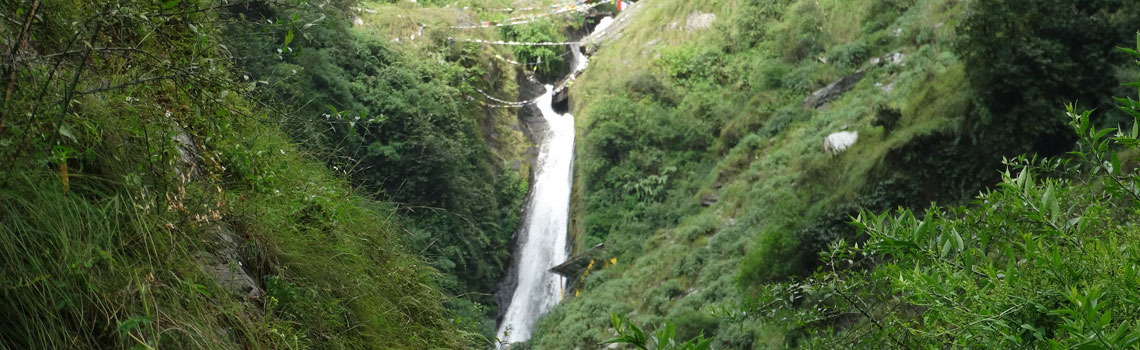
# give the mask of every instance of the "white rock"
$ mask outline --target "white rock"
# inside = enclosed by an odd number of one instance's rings
[[[843,131],[830,134],[825,139],[823,145],[823,150],[828,153],[832,154],[836,154],[844,151],[856,142],[858,138],[858,132],[853,132]]]

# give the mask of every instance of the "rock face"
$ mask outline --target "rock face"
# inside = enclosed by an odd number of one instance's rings
[[[716,15],[711,13],[705,13],[697,11],[692,11],[688,16],[686,20],[685,29],[686,31],[691,32],[707,28],[711,26],[716,19]]]
[[[213,249],[196,253],[196,257],[203,272],[214,278],[219,285],[226,289],[254,300],[258,300],[264,294],[263,290],[244,268],[240,260],[240,241],[237,235],[224,222],[214,221],[207,228]],[[201,164],[201,154],[192,139],[185,133],[180,133],[173,137],[179,153],[178,166],[175,170],[184,181],[189,182],[202,175]]]
[[[225,223],[217,223],[208,230],[215,246],[213,252],[200,252],[197,256],[201,269],[213,278],[224,288],[239,295],[243,295],[253,300],[259,299],[265,293],[257,284],[255,280],[246,272],[240,261],[239,249],[240,241],[230,228]]]
[[[803,104],[804,108],[818,108],[836,99],[856,85],[866,75],[866,71],[861,70],[853,74],[842,78],[814,92],[806,98]]]
[[[809,109],[824,107],[829,102],[838,98],[844,93],[852,88],[864,78],[870,69],[883,64],[892,65],[902,65],[906,55],[901,53],[896,52],[880,57],[876,57],[871,59],[860,69],[853,74],[842,78],[814,92],[810,95],[806,97],[803,103],[803,107]]]
[[[719,201],[719,196],[717,193],[713,193],[701,197],[700,202],[701,205],[705,207],[711,206]]]
[[[198,151],[196,146],[187,134],[180,133],[173,137],[179,154],[179,166],[175,168],[176,173],[181,177],[192,178],[202,175],[202,172],[199,166],[201,162],[201,156]]]

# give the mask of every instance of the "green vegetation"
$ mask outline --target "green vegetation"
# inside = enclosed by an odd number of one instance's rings
[[[803,281],[770,285],[746,306],[748,317],[758,316],[797,325],[789,342],[805,348],[917,348],[948,345],[966,348],[1046,348],[1115,349],[1135,348],[1140,342],[1140,326],[1134,305],[1140,300],[1135,262],[1138,247],[1132,243],[1140,232],[1134,219],[1139,201],[1134,161],[1121,154],[1135,154],[1140,143],[1135,122],[1130,130],[1096,129],[1090,112],[1079,113],[1070,105],[1068,113],[1080,146],[1069,157],[1042,161],[1019,158],[1010,161],[996,189],[982,194],[970,206],[933,208],[918,214],[908,209],[882,214],[864,211],[853,223],[868,240],[864,243],[836,242],[822,257],[823,269]],[[1123,101],[1119,109],[1140,120],[1140,104],[1130,99]],[[1139,59],[1140,52],[1129,51]]]
[[[578,132],[571,233],[577,250],[603,243],[606,263],[584,276],[574,296],[547,314],[523,349],[626,347],[641,349],[854,348],[1136,348],[1140,342],[1136,256],[1137,168],[1139,103],[1127,98],[1140,83],[1117,85],[1140,72],[1116,47],[1133,39],[1140,10],[1128,1],[996,0],[655,0],[640,3],[619,36],[603,44],[571,91]],[[563,41],[587,22],[581,15],[559,16],[527,25],[479,29],[450,28],[516,16],[495,8],[525,5],[511,1],[255,1],[169,0],[89,2],[30,0],[3,3],[0,132],[0,302],[10,316],[0,320],[0,349],[82,348],[441,349],[491,347],[497,311],[492,297],[507,265],[529,174],[528,147],[516,110],[485,107],[485,94],[515,101],[524,70],[551,81],[565,68],[564,48],[553,46],[500,47],[454,41],[448,37],[522,41]],[[858,142],[837,155],[820,149],[826,136],[842,130],[858,132]],[[501,58],[537,64],[520,68]],[[1074,100],[1065,116],[1058,107]]]
[[[512,46],[515,55],[522,63],[533,64],[529,68],[545,79],[554,80],[562,77],[557,75],[563,71],[562,66],[566,58],[567,48],[563,46]],[[566,42],[566,38],[557,22],[536,22],[532,24],[500,27],[503,38],[507,40],[521,42]]]
[[[979,1],[961,24],[961,36],[956,48],[967,66],[975,97],[986,110],[975,113],[978,120],[972,122],[973,132],[979,133],[990,149],[1004,149],[1019,152],[1041,151],[1047,156],[1067,151],[1068,142],[1054,142],[1058,138],[1072,139],[1062,118],[1033,118],[1028,116],[1055,109],[1067,101],[1077,101],[1082,107],[1101,109],[1105,126],[1129,121],[1122,114],[1113,112],[1113,103],[1109,96],[1127,93],[1116,88],[1123,77],[1112,78],[1120,68],[1120,56],[1113,47],[1127,44],[1137,29],[1140,13],[1130,1],[1101,0],[1084,2],[1064,1]]]
[[[1124,56],[1111,51],[1135,31],[1136,8],[1119,2],[1025,1],[823,1],[761,0],[732,3],[710,1],[644,2],[619,40],[605,44],[572,91],[580,133],[572,232],[579,248],[601,243],[623,263],[589,274],[579,295],[550,312],[529,344],[535,348],[598,348],[624,327],[611,324],[610,313],[628,315],[629,322],[642,325],[673,324],[679,341],[705,334],[714,349],[767,348],[817,343],[820,348],[844,348],[843,339],[860,337],[873,324],[848,306],[816,318],[783,318],[816,312],[798,299],[773,317],[737,317],[741,305],[760,306],[779,296],[769,290],[819,282],[815,272],[828,267],[834,242],[860,243],[868,238],[849,223],[860,211],[879,212],[902,206],[919,212],[934,202],[961,204],[1001,179],[1002,157],[1028,153],[1054,156],[1072,147],[1063,114],[1042,112],[1057,109],[1062,101],[1075,99],[1106,112],[1096,125],[1114,125],[1124,119],[1108,107],[1121,73],[1133,72]],[[859,132],[859,142],[838,156],[820,150],[825,135],[845,129]],[[809,94],[845,77],[863,77],[835,98],[816,105],[804,100]],[[716,23],[707,30],[686,30],[687,20],[696,11],[716,14]],[[900,324],[922,315],[923,307],[896,301],[897,311]],[[886,287],[858,290],[865,295],[896,296]],[[879,273],[866,280],[888,285],[891,274]],[[888,338],[865,337],[869,347],[882,346]],[[867,272],[876,265],[870,262],[841,276]],[[1019,92],[1015,109],[1002,94]],[[1023,65],[1040,71],[1012,71],[1009,66]],[[885,325],[883,335],[898,331]],[[934,284],[943,277],[926,277]]]
[[[357,2],[243,2],[220,6],[211,1],[163,1],[79,3],[45,0],[4,4],[6,47],[17,53],[4,56],[5,114],[0,117],[0,219],[3,307],[13,315],[0,322],[0,348],[403,348],[410,349],[484,347],[494,327],[490,296],[509,256],[509,243],[526,188],[525,141],[512,112],[480,108],[463,98],[477,87],[506,97],[513,93],[513,72],[475,46],[448,45],[438,27],[412,45],[396,46],[378,32],[385,30],[407,36],[406,28],[382,16],[416,12],[403,5],[366,5],[392,10],[371,15],[351,10]],[[233,291],[232,282],[211,270],[213,260],[232,274],[249,275],[251,285]],[[350,25],[357,15],[382,25]],[[433,16],[440,24],[455,17]]]
[[[510,96],[513,70],[486,66],[486,54],[475,45],[448,45],[436,25],[429,29],[403,28],[420,37],[414,41],[438,42],[442,48],[414,47],[407,49],[383,42],[376,34],[352,29],[347,17],[314,8],[271,7],[254,12],[238,9],[234,15],[252,20],[230,28],[231,36],[250,31],[249,23],[260,23],[272,18],[293,18],[281,28],[296,37],[280,59],[255,61],[241,67],[253,81],[270,81],[264,100],[279,101],[292,113],[281,121],[292,137],[325,159],[333,169],[343,169],[362,190],[378,200],[397,204],[399,222],[411,247],[425,255],[443,274],[439,284],[451,295],[466,295],[448,302],[459,318],[476,322],[473,329],[491,337],[496,309],[483,307],[493,304],[491,297],[510,257],[510,238],[519,221],[518,214],[527,189],[527,168],[509,168],[511,160],[520,160],[524,141],[520,132],[510,129],[514,116],[503,110],[480,110],[462,96],[476,94],[475,87],[502,96]],[[236,40],[230,45],[239,56],[252,56],[260,52],[272,52],[280,46],[281,35]]]
[[[658,330],[650,337],[646,337],[643,331],[635,325],[631,324],[619,315],[614,314],[612,318],[613,326],[618,333],[618,337],[607,341],[605,343],[622,344],[628,344],[638,349],[645,350],[653,349],[658,350],[704,350],[709,348],[711,340],[705,339],[702,335],[682,343],[676,339],[676,330],[672,324],[667,324],[662,328]]]

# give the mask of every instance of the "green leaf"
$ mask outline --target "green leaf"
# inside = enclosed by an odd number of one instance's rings
[[[1103,314],[1101,316],[1098,325],[1103,328],[1103,327],[1107,327],[1111,322],[1112,318],[1112,310],[1108,310]]]
[[[170,0],[163,3],[162,8],[163,10],[167,10],[172,9],[180,4],[181,0]]]
[[[284,43],[282,48],[284,49],[289,47],[295,36],[294,37],[294,32],[291,28],[287,33],[285,38]]]
[[[64,136],[70,139],[74,142],[78,142],[76,138],[71,131],[69,127],[65,124],[61,124],[59,128],[59,133],[63,136]]]
[[[1084,134],[1088,132],[1090,126],[1089,119],[1089,114],[1085,113],[1079,116],[1079,133]]]
[[[1121,162],[1118,155],[1116,151],[1110,151],[1110,161],[1112,168],[1112,175],[1118,175],[1121,171]]]
[[[1101,139],[1106,135],[1116,130],[1115,128],[1108,128],[1097,131],[1093,136],[1093,141],[1095,142]]]
[[[1137,57],[1140,58],[1140,52],[1137,51],[1132,49],[1121,47],[1117,47],[1117,49],[1124,52]]]
[[[1050,217],[1046,220],[1052,223],[1055,223],[1059,214],[1059,205],[1055,195],[1053,186],[1048,186],[1042,198],[1042,211],[1047,211],[1047,213]]]
[[[125,339],[130,332],[130,331],[143,325],[151,323],[152,319],[148,317],[144,316],[134,316],[120,323],[117,329],[121,339]]]

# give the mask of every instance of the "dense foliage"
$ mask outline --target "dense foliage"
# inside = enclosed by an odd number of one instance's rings
[[[526,68],[534,72],[544,79],[553,80],[561,78],[560,73],[569,70],[562,67],[569,54],[569,48],[564,46],[513,46],[512,48],[519,61],[526,64]],[[500,27],[503,38],[507,40],[519,42],[563,42],[567,40],[562,31],[561,22],[539,21],[532,24]]]
[[[0,348],[120,348],[141,347],[254,348],[452,348],[484,345],[493,328],[494,308],[485,308],[509,257],[509,242],[526,188],[522,133],[510,128],[517,118],[506,111],[479,108],[464,97],[476,87],[509,97],[513,75],[473,46],[449,45],[435,33],[420,37],[422,50],[401,49],[365,25],[353,25],[364,13],[359,1],[106,1],[90,3],[38,0],[5,3],[4,46],[4,115],[0,117],[0,157],[4,157],[0,188],[4,309],[22,317],[7,317],[0,325]],[[238,298],[211,270],[214,259],[252,277],[250,295]],[[427,264],[407,252],[426,254]]]
[[[822,257],[825,268],[801,282],[772,285],[746,309],[749,314],[793,322],[800,332],[788,341],[806,348],[919,348],[950,345],[967,348],[1040,348],[1127,349],[1140,345],[1140,326],[1136,306],[1140,301],[1136,257],[1140,252],[1134,242],[1140,231],[1134,218],[1140,204],[1134,160],[1120,156],[1134,153],[1140,145],[1135,125],[1131,130],[1096,129],[1092,112],[1077,113],[1071,106],[1067,114],[1081,146],[1068,158],[1043,161],[1012,159],[997,189],[984,193],[970,206],[933,208],[917,214],[908,209],[882,214],[864,211],[853,223],[869,240],[861,245],[839,241]],[[1119,108],[1140,120],[1140,104],[1128,99]]]
[[[0,122],[0,259],[3,263],[0,332],[0,349],[130,348],[455,348],[469,338],[448,321],[443,305],[444,295],[433,287],[437,272],[407,253],[391,217],[392,206],[354,195],[351,188],[268,121],[279,115],[252,94],[259,85],[230,69],[232,60],[267,60],[276,55],[273,49],[236,57],[220,39],[223,20],[248,25],[247,37],[272,37],[282,27],[225,17],[218,3],[206,1],[122,1],[78,2],[45,0],[3,4],[3,12],[20,26],[4,21],[6,37],[4,115]],[[240,294],[227,285],[240,278],[219,276],[214,263],[253,280]],[[291,3],[299,9],[317,4]]]
[[[977,142],[987,149],[1055,155],[1066,151],[1072,139],[1065,127],[1066,119],[1054,116],[1041,115],[1041,111],[1055,109],[1066,101],[1076,101],[1083,108],[1095,108],[1102,111],[1101,125],[1113,125],[1128,121],[1119,113],[1113,112],[1111,96],[1117,89],[1116,71],[1120,68],[1121,57],[1113,48],[1129,41],[1140,21],[1140,9],[1132,1],[1120,0],[1071,1],[1064,0],[1046,1],[1001,0],[997,1],[975,1],[960,26],[960,38],[954,45],[969,68],[967,72],[976,97],[983,108],[978,112],[972,128]]]
[[[579,133],[571,227],[577,250],[601,243],[605,262],[582,276],[577,291],[542,320],[532,340],[518,348],[593,349],[619,343],[639,349],[842,348],[1135,348],[1140,342],[1136,259],[1137,169],[1136,101],[1107,97],[1125,94],[1116,81],[1137,71],[1114,47],[1132,39],[1140,9],[1127,1],[937,0],[697,0],[643,2],[616,39],[603,44],[571,91]],[[484,94],[513,100],[521,68],[553,81],[564,65],[562,46],[495,47],[447,40],[449,36],[520,41],[563,41],[586,22],[581,16],[496,29],[451,30],[456,23],[503,20],[515,14],[488,9],[519,5],[508,1],[259,1],[168,0],[87,2],[32,0],[3,3],[0,131],[0,306],[11,315],[0,321],[0,348],[487,348],[497,310],[489,305],[506,265],[526,186],[525,142],[514,111],[483,107]],[[859,132],[858,142],[839,155],[821,151],[822,139],[839,130]],[[221,271],[250,277],[251,289],[237,291]],[[1064,101],[1077,101],[1068,114],[1052,113]],[[501,55],[530,65],[510,65]]]
[[[421,41],[439,40],[442,49],[424,53],[404,51],[372,34],[351,30],[350,15],[311,7],[266,6],[255,9],[238,5],[230,16],[248,18],[255,22],[287,20],[278,35],[247,37],[237,35],[251,30],[248,25],[231,26],[232,48],[243,56],[278,50],[284,38],[294,38],[275,59],[254,60],[240,66],[252,81],[267,81],[269,88],[264,98],[278,103],[291,112],[281,121],[293,137],[328,160],[330,166],[349,174],[353,182],[376,199],[396,203],[413,247],[427,256],[444,274],[442,285],[450,294],[467,296],[452,301],[463,316],[481,321],[480,329],[490,337],[495,309],[473,309],[492,304],[491,297],[510,257],[510,239],[518,222],[518,214],[527,186],[519,169],[508,169],[508,154],[490,147],[495,118],[511,118],[509,114],[485,113],[463,97],[474,92],[473,86],[497,93],[507,73],[487,74],[479,53],[470,46],[446,44],[429,30],[420,33]],[[499,142],[520,142],[502,134]]]
[[[604,241],[607,252],[624,263],[589,273],[578,296],[558,307],[541,324],[534,348],[598,348],[617,331],[629,336],[627,324],[613,325],[608,315],[616,311],[638,325],[672,324],[679,344],[702,333],[711,340],[710,348],[766,348],[818,342],[820,348],[843,348],[845,337],[857,338],[876,326],[850,307],[812,320],[813,308],[798,298],[775,318],[738,317],[739,304],[776,289],[811,284],[818,268],[829,269],[834,242],[858,244],[867,239],[849,221],[863,210],[876,213],[901,206],[920,212],[933,202],[959,204],[1001,180],[1001,158],[1022,153],[1059,154],[1072,145],[1064,115],[1043,113],[1074,97],[1109,114],[1092,125],[1113,125],[1123,119],[1106,107],[1120,73],[1129,71],[1126,58],[1110,51],[1133,29],[1136,8],[1109,1],[826,1],[754,0],[729,7],[717,1],[666,3],[643,8],[623,34],[631,42],[603,47],[574,91],[581,138],[577,164],[574,232],[582,248]],[[842,154],[832,156],[819,150],[824,136],[842,130],[859,131],[858,142]],[[851,89],[819,105],[809,105],[808,95],[846,77],[858,77]],[[709,34],[680,29],[697,12],[713,12],[719,22]],[[902,323],[928,305],[908,306],[895,302]],[[894,288],[862,289],[857,297],[880,295],[893,301]],[[843,266],[848,273],[871,273],[874,263],[856,261],[858,270]],[[1021,105],[1004,102],[998,91],[1017,91]],[[791,324],[780,320],[799,311],[808,315]],[[869,347],[882,346],[890,338],[865,338]],[[866,280],[890,284],[890,274],[878,274]],[[647,58],[648,64],[628,65],[634,57]],[[1002,31],[1006,24],[1018,28],[1015,35]],[[882,324],[883,335],[900,329]],[[1040,53],[1047,48],[1058,49],[1055,55]],[[871,315],[895,311],[876,308]],[[750,313],[764,310],[752,303]]]

